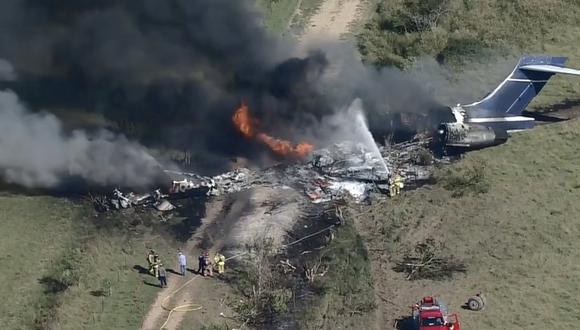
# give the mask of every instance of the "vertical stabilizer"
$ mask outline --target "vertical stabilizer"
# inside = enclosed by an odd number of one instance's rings
[[[575,75],[580,76],[580,70],[565,68],[566,57],[554,56],[522,56],[513,71],[490,93],[481,100],[462,107],[467,111],[468,118],[467,122],[500,127],[508,131],[532,128],[535,120],[521,115],[533,98],[537,96],[552,76],[557,73]]]

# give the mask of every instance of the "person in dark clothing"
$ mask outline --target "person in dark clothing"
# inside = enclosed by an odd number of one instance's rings
[[[167,283],[166,272],[165,268],[161,265],[160,265],[158,270],[160,285],[160,287],[167,287]]]
[[[205,256],[202,252],[198,258],[198,268],[197,273],[200,275],[205,276],[205,272],[206,262]]]

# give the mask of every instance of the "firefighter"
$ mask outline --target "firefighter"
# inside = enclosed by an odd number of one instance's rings
[[[213,275],[212,262],[210,259],[209,253],[205,251],[204,256],[205,265],[203,275],[204,277],[205,275],[206,270],[211,278]]]
[[[159,257],[153,249],[151,249],[147,257],[147,260],[149,268],[149,273],[152,275],[154,275],[154,266]]]
[[[402,188],[404,187],[403,180],[398,171],[397,170],[391,178],[390,187],[390,196],[393,197],[399,195]]]
[[[159,269],[162,264],[160,259],[158,258],[156,258],[154,263],[153,266],[153,274],[151,274],[157,278],[159,278]]]
[[[218,252],[214,257],[214,262],[217,267],[218,274],[223,274],[225,270],[225,263],[226,259],[225,256]]]
[[[197,273],[200,275],[205,276],[205,266],[206,262],[205,261],[205,257],[204,253],[201,253],[198,258],[198,268]]]

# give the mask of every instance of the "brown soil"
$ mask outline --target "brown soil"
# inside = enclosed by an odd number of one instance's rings
[[[299,39],[299,53],[305,54],[310,46],[315,46],[322,42],[338,42],[346,34],[350,31],[350,26],[356,21],[359,10],[363,2],[362,0],[325,0],[319,9],[310,20],[308,25]]]
[[[234,314],[227,305],[228,299],[233,296],[232,288],[218,278],[205,278],[192,273],[197,267],[197,257],[202,250],[209,250],[211,255],[218,251],[224,251],[227,258],[241,251],[243,246],[259,235],[266,235],[272,237],[275,243],[281,244],[286,233],[299,217],[299,204],[302,200],[301,195],[289,188],[260,186],[247,191],[217,198],[207,203],[207,211],[201,225],[187,242],[182,250],[188,257],[188,269],[191,269],[185,278],[169,273],[168,287],[162,290],[143,321],[142,330],[160,329],[161,325],[167,320],[169,312],[163,305],[170,308],[186,304],[198,304],[203,307],[198,311],[172,313],[165,327],[166,329],[191,328],[198,329],[205,325],[220,324]],[[226,265],[226,273],[228,266],[236,267],[229,261]],[[230,325],[236,322],[229,320]],[[179,290],[186,282],[186,286]]]
[[[212,287],[211,291],[217,293],[216,290],[222,291],[226,288],[213,278],[205,278],[191,272],[198,266],[196,260],[201,250],[197,247],[199,241],[193,236],[185,245],[182,250],[188,257],[188,271],[185,277],[176,274],[168,273],[168,287],[161,290],[156,300],[150,309],[143,322],[141,329],[146,330],[160,329],[161,325],[166,321],[169,314],[167,308],[171,309],[177,306],[188,304],[199,304],[203,308],[199,311],[187,312],[198,314],[196,328],[199,327],[209,320],[219,319],[221,312],[229,312],[224,304],[217,300],[219,294],[207,294],[207,287],[208,283]],[[219,217],[224,200],[216,200],[208,203],[206,216],[202,221],[207,222],[214,221]],[[164,328],[177,330],[186,313],[182,312],[173,312]],[[180,290],[175,292],[180,288],[187,283],[188,284]],[[175,269],[178,269],[177,264]]]

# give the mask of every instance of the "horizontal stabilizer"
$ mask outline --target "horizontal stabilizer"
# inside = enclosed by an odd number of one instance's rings
[[[579,70],[552,65],[528,65],[520,67],[520,70],[533,71],[541,72],[556,73],[575,75],[576,75],[580,76],[580,70]]]
[[[567,57],[557,56],[531,55],[521,57],[513,71],[490,93],[481,100],[464,106],[469,113],[471,119],[509,117],[520,118],[522,113],[534,97],[538,95],[551,77],[556,74],[564,74],[580,76],[580,70],[564,67]]]

